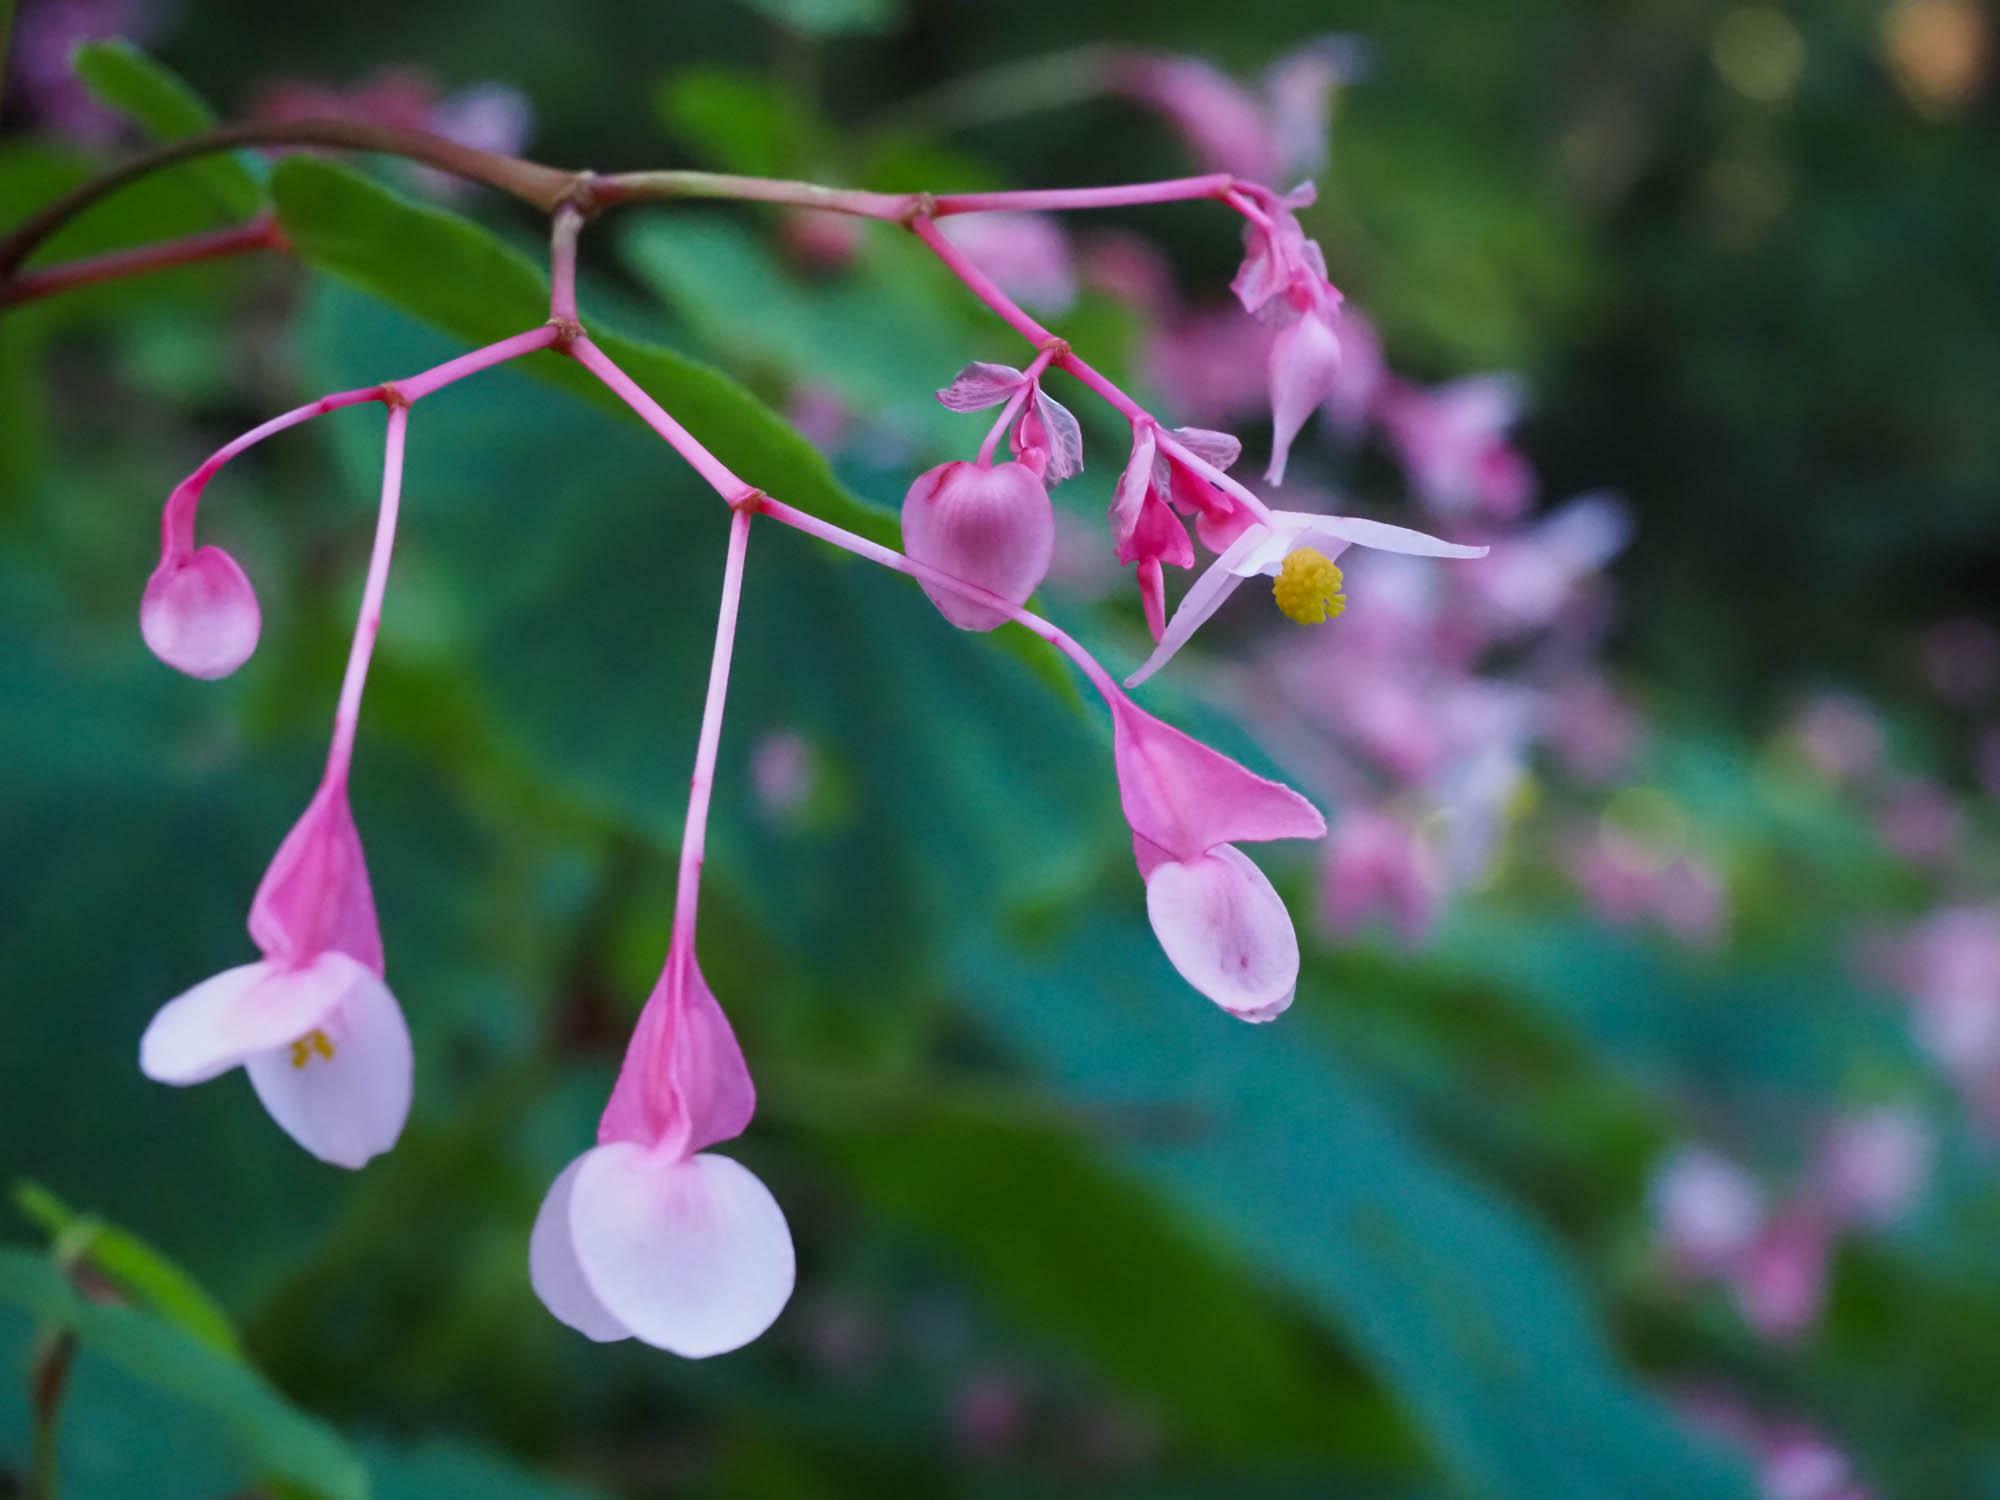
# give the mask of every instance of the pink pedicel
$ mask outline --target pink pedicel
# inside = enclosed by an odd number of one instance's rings
[[[1041,479],[1027,464],[1017,461],[989,467],[956,460],[924,472],[911,486],[902,509],[902,533],[908,554],[936,569],[1020,605],[1031,595],[1047,572],[1054,545],[1054,513]],[[961,629],[984,632],[1006,622],[1006,613],[925,583],[925,592],[946,618]]]
[[[158,1082],[196,1084],[242,1065],[269,1115],[308,1152],[334,1165],[356,1169],[395,1144],[408,1113],[414,1079],[411,1040],[399,1006],[383,980],[383,949],[370,883],[346,792],[354,726],[376,632],[399,506],[406,405],[390,409],[380,517],[325,776],[307,810],[279,848],[253,900],[248,929],[264,957],[203,982],[161,1008],[140,1040],[141,1070]]]
[[[713,656],[682,845],[672,938],[662,975],[643,1009],[599,1127],[597,1144],[560,1173],[544,1200],[530,1240],[530,1273],[536,1293],[556,1318],[597,1342],[632,1338],[690,1359],[718,1355],[748,1344],[770,1326],[790,1299],[796,1263],[788,1224],[768,1189],[745,1167],[705,1149],[740,1135],[755,1113],[755,1090],[734,1033],[699,969],[694,950],[700,873],[751,519],[748,508],[733,514]]]

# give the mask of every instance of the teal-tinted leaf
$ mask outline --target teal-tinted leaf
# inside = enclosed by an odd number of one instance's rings
[[[1373,1367],[1470,1492],[1513,1500],[1741,1500],[1748,1484],[1693,1443],[1616,1362],[1565,1259],[1531,1221],[1411,1139],[1346,1070],[1295,1025],[1243,1028],[1220,1016],[1177,980],[1143,927],[1090,923],[1062,950],[1021,956],[990,945],[971,951],[960,970],[960,989],[981,1019],[1083,1105],[1113,1110],[1180,1105],[1202,1123],[1185,1144],[1129,1138],[1107,1143],[1114,1159],[1229,1241],[1246,1275],[1296,1296]],[[1329,1000],[1306,993],[1302,1007]]]
[[[975,1286],[1024,1323],[1084,1353],[1124,1390],[1143,1399],[1190,1439],[1213,1452],[1238,1456],[1297,1455],[1335,1447],[1379,1447],[1386,1435],[1378,1406],[1343,1424],[1354,1408],[1309,1356],[1305,1340],[1253,1283],[1199,1242],[1148,1193],[1083,1156],[1073,1139],[1051,1129],[1004,1125],[969,1109],[930,1111],[883,1128],[842,1132],[835,1150],[869,1198],[945,1247]],[[1076,1120],[1074,1128],[1185,1129],[1189,1122],[1165,1113]]]
[[[671,133],[709,163],[726,171],[764,175],[796,175],[805,170],[813,159],[815,140],[824,138],[824,128],[811,115],[797,93],[768,80],[719,68],[693,68],[679,71],[662,83],[656,95],[656,110]]]
[[[960,308],[934,295],[927,265],[907,265],[907,245],[875,238],[863,246],[849,274],[829,283],[808,286],[786,272],[745,224],[716,215],[682,213],[632,224],[620,242],[629,266],[703,337],[709,347],[773,368],[787,380],[829,387],[848,405],[935,448],[974,449],[994,414],[967,416],[946,411],[934,397],[968,358]]]
[[[362,1464],[330,1427],[291,1406],[251,1368],[216,1352],[172,1324],[131,1307],[96,1303],[81,1296],[49,1261],[22,1251],[0,1251],[0,1300],[46,1323],[75,1330],[82,1346],[145,1383],[177,1398],[183,1407],[226,1428],[254,1470],[290,1481],[327,1500],[368,1500],[369,1486]]]
[[[214,127],[216,115],[183,79],[124,39],[86,42],[75,51],[72,64],[78,77],[99,101],[129,118],[162,143]],[[265,205],[260,162],[240,151],[206,158],[185,168],[226,212],[239,216],[250,216]]]
[[[131,1298],[170,1321],[216,1352],[240,1359],[242,1352],[239,1338],[227,1314],[191,1275],[144,1241],[126,1231],[70,1209],[57,1196],[37,1183],[25,1181],[15,1184],[12,1197],[23,1215],[50,1233],[65,1256],[81,1259]]]
[[[373,1500],[442,1500],[447,1497],[476,1497],[480,1500],[597,1500],[601,1492],[547,1480],[522,1470],[505,1459],[456,1442],[433,1439],[420,1445],[398,1446],[385,1443],[366,1443],[362,1450],[374,1481]]]
[[[303,157],[289,157],[274,172],[274,194],[283,227],[302,257],[467,342],[491,342],[545,321],[548,309],[546,278],[526,257],[457,215],[411,203],[349,169]],[[631,376],[749,483],[844,526],[888,542],[896,537],[894,518],[845,491],[812,445],[724,373],[659,346],[626,337],[591,323],[592,338]],[[623,406],[573,362],[545,353],[524,360],[523,368],[611,410]]]
[[[744,5],[795,31],[820,35],[884,31],[894,25],[902,15],[902,0],[738,0]]]

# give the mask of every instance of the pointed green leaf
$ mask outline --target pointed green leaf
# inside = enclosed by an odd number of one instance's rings
[[[83,43],[71,60],[75,73],[98,101],[133,121],[157,141],[166,142],[215,127],[216,115],[184,80],[126,40],[114,39]],[[246,152],[235,152],[204,158],[183,168],[228,214],[248,217],[265,206],[265,192],[260,177],[261,164]]]
[[[135,1308],[89,1301],[47,1260],[20,1250],[0,1250],[0,1302],[20,1309],[47,1324],[72,1329],[84,1348],[227,1429],[253,1469],[293,1483],[326,1500],[369,1500],[369,1480],[359,1460],[329,1426],[293,1407],[254,1370],[213,1350],[172,1324]]]

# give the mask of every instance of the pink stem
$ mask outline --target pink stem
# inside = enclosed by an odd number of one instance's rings
[[[266,215],[241,225],[69,261],[0,281],[0,306],[20,304],[75,288],[264,249],[282,249],[288,244],[274,219]]]
[[[529,353],[552,346],[561,338],[562,329],[545,324],[464,354],[424,372],[389,383],[384,389],[392,390],[411,404],[470,375]]]
[[[551,237],[551,289],[550,318],[575,324],[578,316],[575,282],[578,238],[583,221],[583,214],[573,206],[566,205],[556,210]]]
[[[381,502],[375,536],[358,619],[338,703],[326,775],[329,782],[344,782],[351,762],[361,700],[372,652],[379,630],[382,606],[399,513],[408,405],[394,401],[389,405]]]
[[[569,353],[639,415],[650,426],[726,500],[735,504],[755,491],[712,454],[586,336],[578,336],[569,346]]]
[[[754,508],[746,505],[733,510],[727,547],[714,649],[699,735],[680,856],[670,951],[690,947],[694,938],[701,869],[704,861],[706,828],[712,793],[741,595],[748,536]]]
[[[379,385],[326,395],[271,419],[233,439],[211,455],[172,491],[162,513],[162,556],[184,555],[193,550],[196,513],[203,490],[215,474],[236,456],[275,434],[330,411],[382,398]]]
[[[1093,188],[1026,190],[932,195],[932,213],[937,216],[982,211],[1049,211],[1101,209],[1213,198],[1220,199],[1235,188],[1235,179],[1227,174],[1210,174],[1202,176]]]
[[[996,608],[1039,637],[1056,646],[1076,664],[1108,704],[1125,696],[1108,674],[1083,647],[1059,627],[992,592],[969,583],[782,502],[766,497],[758,502],[758,509],[781,523],[905,575],[954,592],[967,599]]]

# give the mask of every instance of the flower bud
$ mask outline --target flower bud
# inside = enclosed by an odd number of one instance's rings
[[[211,544],[189,553],[164,558],[149,580],[142,599],[140,621],[145,644],[166,664],[198,679],[218,679],[232,674],[255,650],[262,620],[256,594],[240,566],[226,551]]]
[[[1054,517],[1047,491],[1032,469],[1018,461],[988,467],[957,460],[920,474],[908,492],[901,516],[905,549],[913,559],[1018,604],[1026,600],[1045,576],[1054,550]],[[950,622],[963,629],[988,631],[1009,618],[1000,610],[921,580],[925,592]]]

